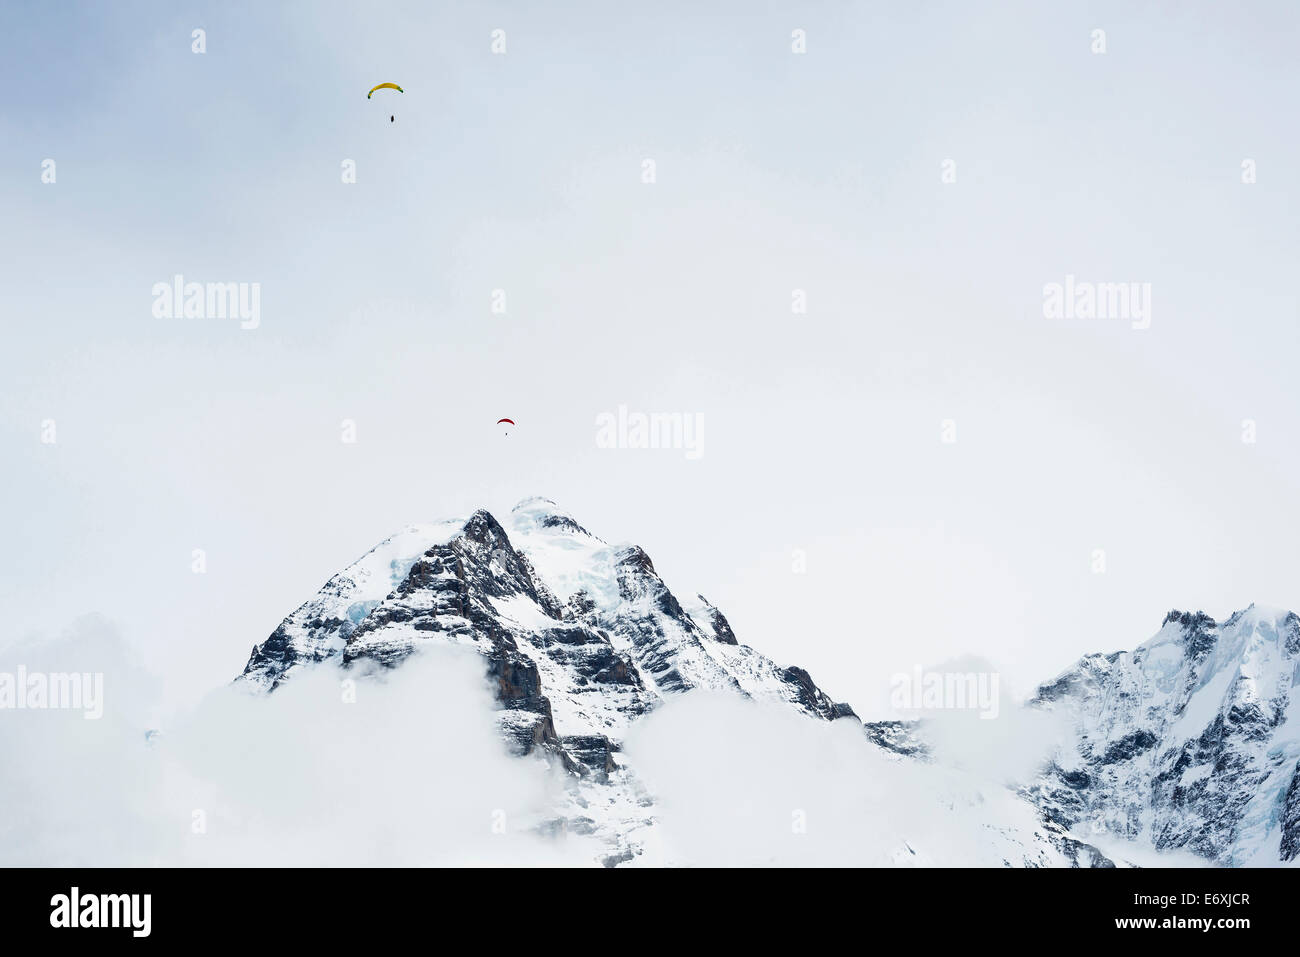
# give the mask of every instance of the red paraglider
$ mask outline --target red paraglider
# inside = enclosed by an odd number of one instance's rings
[[[506,424],[515,425],[515,423],[512,419],[508,418],[503,418],[498,420],[497,424],[508,423]]]

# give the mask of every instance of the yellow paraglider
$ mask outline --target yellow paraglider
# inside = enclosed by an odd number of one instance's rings
[[[395,83],[387,82],[377,85],[368,92],[367,96],[368,100],[374,92],[381,89],[392,89],[396,90],[400,93],[404,93],[403,89]]]

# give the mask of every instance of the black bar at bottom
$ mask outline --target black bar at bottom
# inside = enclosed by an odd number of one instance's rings
[[[78,943],[162,943],[243,944],[281,940],[297,945],[369,944],[418,936],[441,948],[453,946],[455,932],[475,934],[480,946],[554,942],[584,940],[583,946],[651,946],[658,935],[666,948],[696,937],[695,926],[711,938],[733,942],[752,934],[768,945],[783,937],[809,947],[830,944],[829,933],[849,933],[865,947],[881,932],[904,933],[918,945],[949,946],[1014,941],[1019,934],[1046,934],[1038,943],[1123,938],[1181,942],[1197,935],[1230,945],[1260,931],[1282,934],[1291,926],[1296,874],[1283,870],[1163,869],[1117,870],[727,870],[143,869],[52,869],[0,869],[0,918],[6,943],[75,936]]]

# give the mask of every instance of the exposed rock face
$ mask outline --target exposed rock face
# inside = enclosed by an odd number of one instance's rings
[[[1281,830],[1280,857],[1282,861],[1291,861],[1300,856],[1300,762],[1297,763],[1286,793],[1281,818]]]
[[[864,728],[868,738],[879,747],[905,757],[924,759],[929,757],[930,749],[919,735],[919,722],[913,721],[908,722],[892,720],[865,723]]]
[[[1223,865],[1266,864],[1294,859],[1300,843],[1300,726],[1295,685],[1300,684],[1300,618],[1289,612],[1252,606],[1220,624],[1202,613],[1170,612],[1156,636],[1132,652],[1087,656],[1054,681],[1043,685],[1030,705],[1068,715],[1076,735],[1027,791],[1052,820],[1077,833],[1108,833],[1151,844],[1156,849],[1184,849]]]
[[[723,644],[737,645],[738,641],[725,616],[702,595],[697,595],[700,614],[694,615],[696,621],[705,627],[706,632],[711,634],[714,639]]]

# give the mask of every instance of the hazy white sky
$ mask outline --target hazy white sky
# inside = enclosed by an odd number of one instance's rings
[[[6,4],[0,11],[0,216],[0,434],[6,491],[0,502],[0,593],[9,638],[56,631],[88,610],[109,616],[178,697],[233,678],[254,644],[331,575],[398,527],[546,494],[607,540],[639,542],[678,595],[702,592],[728,615],[741,641],[808,670],[830,693],[871,714],[895,672],[978,653],[1023,692],[1085,652],[1135,646],[1172,606],[1202,608],[1219,618],[1252,601],[1298,607],[1295,540],[1300,411],[1296,390],[1299,132],[1294,121],[1300,17],[1293,3],[1167,4],[712,4],[400,4]],[[153,317],[151,288],[179,273],[191,280],[261,283],[261,323]],[[1043,285],[1078,281],[1150,283],[1152,324],[1043,318]],[[703,415],[705,454],[596,447],[596,416],[618,409]],[[791,290],[807,290],[808,314],[791,314]],[[207,574],[191,573],[192,549],[207,550]],[[340,442],[340,420],[357,422],[358,442]],[[207,53],[191,53],[193,28],[206,29]],[[507,314],[491,313],[492,290],[506,290]],[[491,30],[505,30],[506,54],[491,53]],[[794,29],[806,30],[807,53],[791,52]],[[57,182],[42,183],[42,160],[56,161]],[[1257,422],[1257,442],[1242,442],[1242,420]],[[643,160],[656,161],[657,182],[641,182]],[[383,80],[406,93],[363,95]],[[507,438],[493,424],[504,415],[519,423]]]

